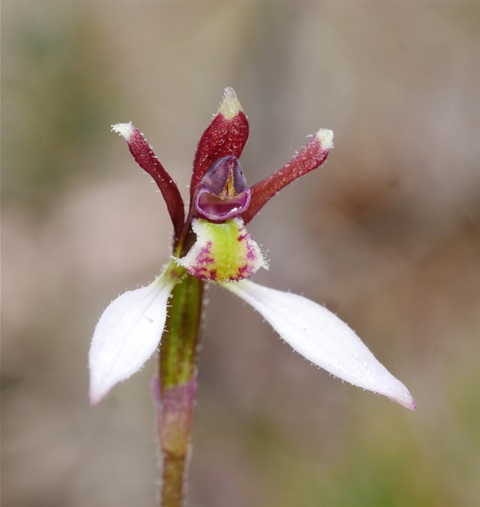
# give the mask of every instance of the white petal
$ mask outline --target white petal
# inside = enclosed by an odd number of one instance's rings
[[[381,365],[352,329],[327,309],[301,296],[264,287],[247,280],[243,280],[239,282],[222,284],[228,289],[254,307],[293,348],[309,360],[333,374],[353,384],[383,395],[410,409],[415,409],[416,405],[407,388]]]
[[[92,404],[97,404],[110,390],[114,385],[137,372],[155,351],[159,343],[165,324],[167,312],[167,302],[174,283],[171,278],[160,276],[151,284],[145,287],[122,294],[109,305],[101,317],[96,327],[89,352],[90,384],[90,400]]]

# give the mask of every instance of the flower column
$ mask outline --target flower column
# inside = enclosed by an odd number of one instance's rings
[[[184,273],[181,280],[173,289],[165,331],[162,337],[159,358],[159,383],[154,390],[156,401],[159,442],[162,455],[162,474],[161,505],[165,507],[180,506],[185,492],[185,480],[197,385],[197,362],[204,283],[201,279]],[[174,247],[174,256],[181,259],[189,250],[195,238],[191,222],[192,218],[195,214],[194,195],[208,169],[219,159],[225,156],[240,156],[248,137],[248,123],[234,92],[228,89],[219,110],[200,140],[194,162],[191,185],[190,209],[187,218]]]

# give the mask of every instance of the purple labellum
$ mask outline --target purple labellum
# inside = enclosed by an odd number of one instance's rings
[[[194,207],[197,214],[210,221],[217,222],[222,222],[238,216],[248,208],[251,198],[251,193],[248,187],[240,165],[236,157],[232,155],[217,160],[206,173],[199,184],[194,200]]]

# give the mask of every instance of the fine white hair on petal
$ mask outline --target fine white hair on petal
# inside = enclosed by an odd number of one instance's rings
[[[329,149],[333,148],[333,140],[334,134],[332,130],[322,128],[317,131],[315,135],[321,143],[323,151]]]
[[[127,123],[121,123],[115,124],[111,126],[112,131],[116,132],[117,133],[123,137],[127,142],[129,141],[135,129],[135,128],[131,122]]]
[[[170,278],[161,275],[151,284],[142,288],[124,293],[112,302],[103,313],[96,327],[89,352],[90,383],[90,401],[92,405],[97,404],[110,390],[113,386],[137,372],[155,351],[159,343],[165,324],[167,312],[167,302],[175,282]]]
[[[406,387],[387,370],[373,355],[352,329],[335,315],[324,307],[302,296],[265,287],[246,280],[222,284],[222,285],[255,308],[272,326],[285,341],[306,358],[334,375],[355,385],[383,395],[412,410],[416,408],[416,404]]]

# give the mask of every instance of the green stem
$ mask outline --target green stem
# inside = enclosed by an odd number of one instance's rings
[[[158,433],[162,462],[161,507],[180,507],[184,498],[190,439],[193,426],[193,418],[197,381],[197,356],[202,309],[203,293],[203,281],[187,275],[173,289],[165,331],[161,339],[159,366],[159,380],[156,391]]]

